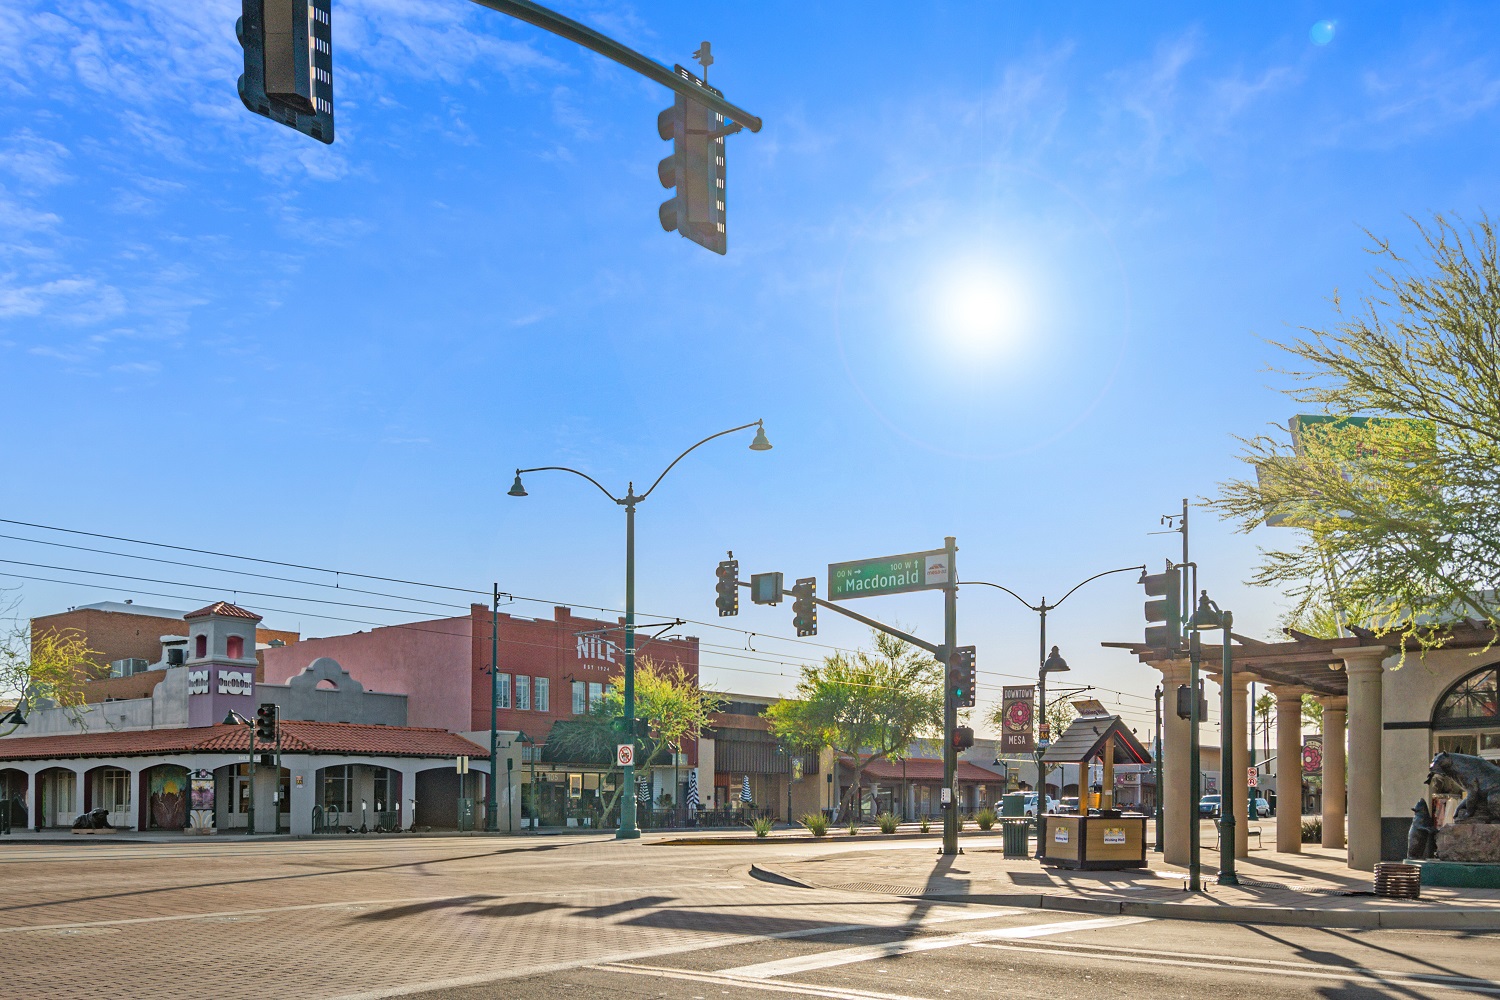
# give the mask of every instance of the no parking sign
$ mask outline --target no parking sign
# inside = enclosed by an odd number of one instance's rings
[[[617,745],[617,765],[621,767],[632,766],[634,755],[634,745],[626,743]]]

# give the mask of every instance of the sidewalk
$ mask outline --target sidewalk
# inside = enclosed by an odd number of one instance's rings
[[[1136,915],[1172,919],[1354,928],[1414,928],[1500,931],[1500,890],[1423,887],[1420,901],[1374,897],[1372,875],[1347,869],[1345,852],[1305,844],[1300,856],[1257,850],[1237,864],[1240,886],[1215,885],[1219,854],[1206,848],[1202,852],[1203,893],[1187,893],[1187,870],[1164,864],[1160,855],[1147,854],[1149,868],[1123,871],[1079,871],[1043,866],[1031,859],[1006,859],[998,843],[992,847],[973,844],[957,857],[936,855],[925,849],[853,850],[805,860],[770,861],[752,866],[752,874],[761,879],[812,888],[1091,913]]]

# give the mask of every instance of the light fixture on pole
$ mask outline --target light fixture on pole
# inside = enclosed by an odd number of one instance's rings
[[[665,476],[688,454],[711,440],[752,428],[757,429],[749,449],[760,452],[771,450],[772,446],[765,434],[762,419],[710,435],[685,450],[670,463],[643,494],[635,495],[633,482],[629,482],[624,497],[617,497],[589,475],[573,468],[552,466],[516,469],[514,482],[506,495],[523,498],[528,495],[521,481],[522,474],[539,471],[565,471],[586,479],[626,512],[626,582],[625,586],[624,711],[626,733],[633,733],[635,724],[635,590],[634,519],[637,505],[649,497]],[[621,812],[616,839],[637,839],[640,835],[636,822],[635,768],[633,763],[623,765],[622,784],[627,793],[621,796]]]
[[[1240,797],[1230,793],[1235,774],[1233,760],[1234,742],[1234,714],[1232,640],[1233,615],[1212,601],[1205,590],[1200,593],[1199,601],[1187,627],[1195,633],[1222,629],[1221,704],[1221,754],[1219,812],[1219,840],[1221,865],[1217,880],[1220,885],[1240,885],[1236,872],[1237,841],[1235,809]]]

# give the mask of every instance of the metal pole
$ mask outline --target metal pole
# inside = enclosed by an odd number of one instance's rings
[[[255,807],[256,747],[256,733],[253,720],[247,723],[250,750],[249,755],[249,791],[247,811],[247,835],[253,835],[255,831]]]
[[[1200,632],[1193,630],[1190,634],[1189,648],[1190,654],[1189,702],[1190,706],[1189,782],[1190,840],[1190,874],[1189,891],[1198,892],[1202,889],[1200,869],[1201,833],[1199,811],[1199,801],[1201,797],[1200,746],[1199,726],[1201,722],[1198,692],[1201,652]]]
[[[1222,612],[1221,737],[1220,820],[1219,842],[1220,846],[1220,870],[1216,881],[1221,885],[1240,885],[1235,871],[1236,861],[1236,822],[1230,790],[1232,786],[1234,762],[1234,702],[1232,680],[1232,649],[1231,632],[1233,620],[1231,613],[1226,610]]]
[[[625,506],[627,523],[626,540],[626,592],[624,690],[624,711],[627,724],[627,738],[633,743],[635,739],[635,551],[634,524],[636,500],[631,482],[628,488]],[[624,785],[617,839],[637,839],[640,835],[636,822],[636,803],[635,770],[633,762],[624,766],[622,780]]]
[[[1257,695],[1256,688],[1256,683],[1252,680],[1249,686],[1248,727],[1249,742],[1248,753],[1248,762],[1251,768],[1257,767],[1257,757],[1255,740],[1257,719],[1256,704]],[[1247,779],[1247,823],[1259,819],[1257,806],[1258,788],[1250,786]]]
[[[500,597],[498,583],[494,583],[492,596],[491,689],[491,716],[490,771],[488,782],[486,809],[486,829],[490,832],[498,832],[498,819],[496,797],[496,781],[498,761],[498,739],[497,718],[499,695],[498,650],[498,609]]]
[[[760,131],[763,121],[723,99],[703,86],[687,82],[685,78],[614,40],[562,15],[527,0],[473,0],[478,4],[527,22],[592,50],[719,113],[754,132]]]
[[[1155,764],[1155,801],[1154,806],[1155,828],[1154,851],[1161,854],[1164,850],[1163,829],[1164,822],[1162,776],[1163,771],[1162,758],[1164,743],[1162,731],[1163,719],[1163,706],[1164,688],[1159,684],[1155,691],[1155,730],[1156,744],[1154,748]]]
[[[1039,676],[1038,686],[1036,764],[1037,794],[1036,817],[1036,858],[1040,860],[1045,856],[1045,840],[1046,784],[1043,760],[1045,752],[1044,741],[1050,743],[1050,732],[1047,719],[1046,682],[1046,617],[1047,605],[1044,596],[1039,607]]]
[[[944,816],[943,843],[942,854],[955,855],[959,853],[958,840],[959,808],[955,786],[957,751],[954,745],[954,734],[957,724],[957,703],[951,686],[946,680],[948,669],[957,648],[957,612],[956,608],[957,588],[955,568],[956,538],[948,535],[945,539],[946,559],[952,581],[944,589],[944,647],[950,663],[942,664],[945,690],[945,714],[944,785],[949,795],[949,807]]]

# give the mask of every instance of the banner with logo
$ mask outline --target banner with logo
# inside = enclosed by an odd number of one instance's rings
[[[1001,734],[1000,752],[1006,754],[1035,753],[1034,721],[1036,690],[1035,685],[1004,686],[1002,691]]]
[[[1302,748],[1302,770],[1305,777],[1320,776],[1322,772],[1323,758],[1323,738],[1319,736],[1308,736]]]

